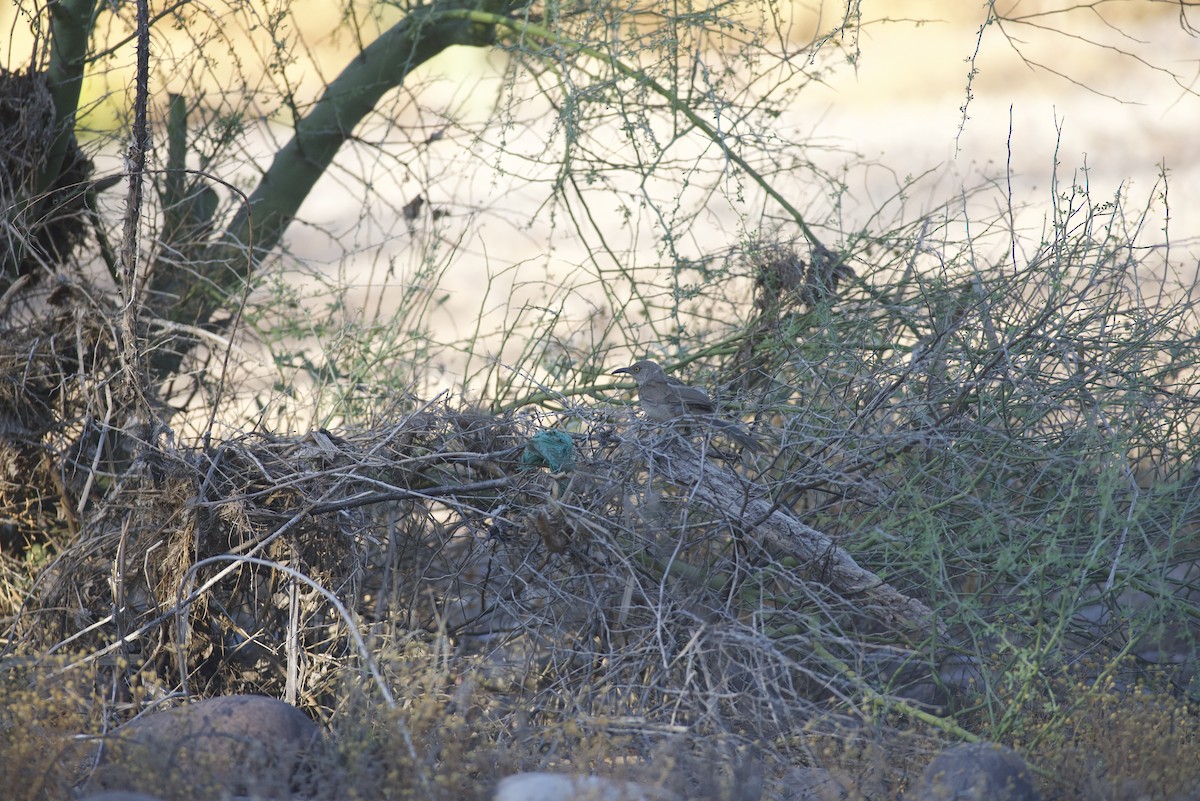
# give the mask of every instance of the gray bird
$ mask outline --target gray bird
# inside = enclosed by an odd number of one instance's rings
[[[643,410],[648,418],[665,423],[680,419],[694,419],[720,430],[746,448],[753,451],[758,450],[758,444],[747,430],[736,422],[719,417],[714,403],[703,389],[687,385],[667,375],[658,364],[650,360],[642,360],[628,367],[615,370],[613,374],[629,374],[637,382],[640,402]]]

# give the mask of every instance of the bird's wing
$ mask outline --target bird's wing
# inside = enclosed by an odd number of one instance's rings
[[[709,414],[716,411],[715,405],[703,389],[687,385],[674,379],[668,379],[668,385],[689,414]]]

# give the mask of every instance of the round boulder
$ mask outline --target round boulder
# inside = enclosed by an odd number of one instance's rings
[[[999,744],[983,742],[961,744],[944,750],[925,768],[914,790],[910,790],[906,797],[910,801],[1041,801],[1031,769],[1016,752]]]
[[[508,776],[499,782],[493,795],[493,801],[679,801],[672,793],[659,788],[592,775],[537,772],[528,772]]]
[[[248,794],[259,798],[290,798],[312,757],[318,758],[324,741],[319,728],[304,714],[289,704],[263,696],[220,696],[143,717],[125,724],[104,738],[102,758],[91,785],[94,789],[130,791],[160,796],[164,801],[216,799]]]

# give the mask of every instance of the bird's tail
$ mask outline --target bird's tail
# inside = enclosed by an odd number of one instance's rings
[[[760,451],[760,445],[749,431],[741,423],[717,417],[713,417],[711,421],[713,425],[743,447],[753,452]]]

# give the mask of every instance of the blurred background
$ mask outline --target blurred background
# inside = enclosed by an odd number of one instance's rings
[[[572,77],[546,71],[512,50],[452,47],[420,66],[358,128],[285,231],[282,256],[258,276],[253,295],[263,309],[336,309],[335,317],[409,330],[430,342],[422,353],[396,351],[387,358],[427,360],[432,369],[405,379],[426,396],[443,389],[467,390],[470,396],[497,392],[494,363],[508,364],[509,379],[522,348],[506,336],[543,342],[543,362],[614,347],[612,366],[667,347],[678,325],[661,326],[691,281],[677,278],[684,265],[722,259],[752,239],[792,240],[798,235],[787,214],[730,172],[704,137],[686,136],[644,177],[624,135],[630,115],[581,89],[572,95]],[[862,234],[932,216],[947,225],[984,235],[1004,214],[1015,229],[1037,242],[1051,217],[1054,198],[1078,182],[1094,197],[1148,207],[1143,227],[1161,244],[1170,241],[1185,268],[1193,264],[1200,230],[1196,34],[1186,5],[1146,0],[1080,5],[1058,0],[996,4],[945,1],[727,6],[768,51],[795,54],[760,69],[728,41],[696,37],[709,68],[726,67],[735,75],[736,97],[761,94],[770,106],[769,128],[754,131],[756,146],[777,159],[770,180],[838,246]],[[381,4],[325,4],[305,0],[274,8],[247,3],[180,6],[187,24],[156,24],[151,94],[157,160],[164,160],[165,93],[184,96],[196,137],[188,165],[248,190],[289,135],[289,126],[365,43],[404,15],[403,9]],[[119,174],[128,124],[135,48],[129,36],[132,6],[104,16],[95,47],[110,49],[90,67],[83,87],[81,134],[103,175]],[[291,377],[250,342],[238,360],[248,386],[305,386],[319,371]],[[661,285],[669,297],[619,337],[611,337],[613,309],[627,306],[636,292],[620,284]],[[38,46],[26,23],[28,8],[0,10],[10,34],[0,60],[12,70],[27,62]],[[570,145],[596,160],[563,192],[563,164]],[[976,254],[995,260],[1011,249],[1011,236],[975,241]],[[733,304],[715,314],[736,316],[748,303],[748,282],[731,285]],[[327,334],[293,328],[288,335],[328,353]],[[566,107],[537,88],[566,77]],[[572,321],[565,331],[547,335],[541,322],[551,316]],[[578,134],[569,132],[572,102],[588,117]],[[121,190],[104,193],[111,213],[121,213]],[[231,192],[213,183],[226,209],[235,204]],[[323,356],[293,354],[310,368]],[[303,429],[321,418],[286,423]]]

